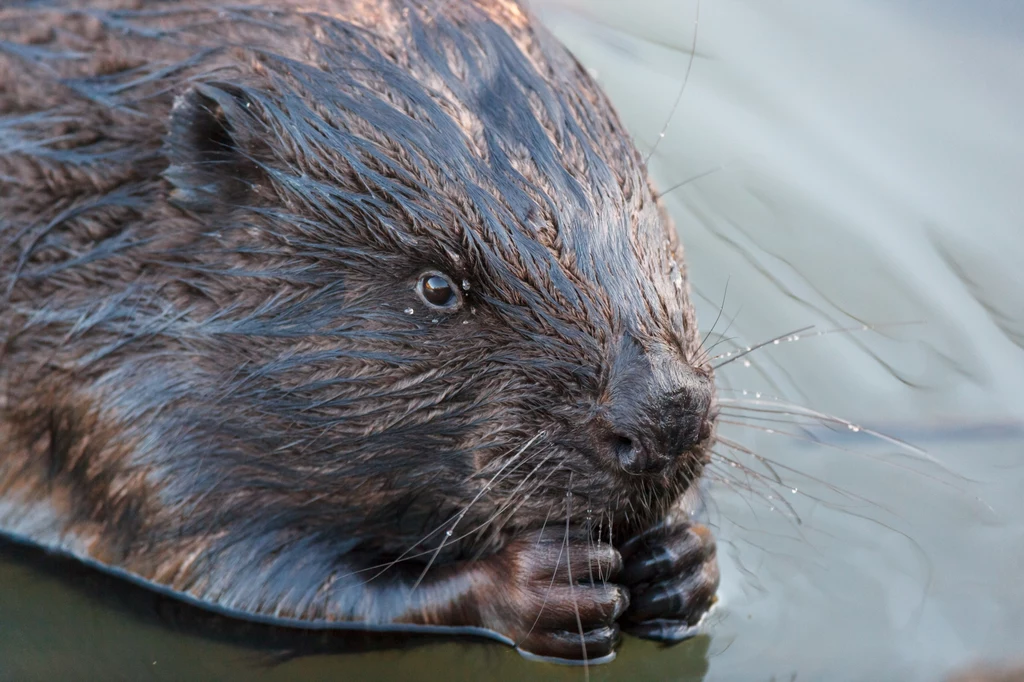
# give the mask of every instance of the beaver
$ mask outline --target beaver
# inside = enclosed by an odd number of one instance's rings
[[[596,661],[613,658],[620,630],[669,643],[688,638],[713,602],[719,579],[713,536],[688,516],[684,502],[708,463],[717,412],[713,372],[699,336],[680,244],[628,133],[585,69],[515,0],[48,0],[5,4],[0,21],[0,531],[237,618],[308,628],[418,628],[491,635],[532,656]]]

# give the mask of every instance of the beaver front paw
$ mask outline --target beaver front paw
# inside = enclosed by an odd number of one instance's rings
[[[706,527],[691,523],[683,518],[672,518],[627,541],[620,549],[624,565],[617,581],[629,587],[631,604],[621,620],[622,628],[628,633],[645,638],[670,643],[680,642],[697,634],[697,624],[713,603],[719,582],[719,575],[714,538]]]
[[[610,580],[622,567],[619,552],[609,544],[593,542],[583,531],[568,533],[549,530],[516,541],[505,550],[514,567],[514,576],[504,588],[505,619],[511,615],[515,622],[510,628],[518,650],[529,657],[596,662],[612,659],[619,638],[619,627],[616,622],[629,606],[629,591]]]

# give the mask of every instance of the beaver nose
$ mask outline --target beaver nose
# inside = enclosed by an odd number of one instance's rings
[[[659,357],[649,361],[646,357],[630,364],[629,371],[614,374],[608,393],[610,398],[601,413],[591,424],[598,450],[603,451],[628,473],[657,473],[676,458],[710,437],[712,428],[709,415],[714,393],[712,380],[683,363],[681,358]]]

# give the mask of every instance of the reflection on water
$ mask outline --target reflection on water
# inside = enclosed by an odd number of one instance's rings
[[[702,320],[708,328],[723,310],[709,341],[722,353],[812,325],[799,341],[770,345],[722,368],[722,395],[733,402],[725,434],[762,458],[723,445],[711,474],[707,514],[719,534],[725,582],[707,636],[668,650],[630,639],[615,663],[590,671],[594,680],[934,680],[969,661],[1024,656],[1024,464],[1024,295],[1024,191],[1024,6],[1010,0],[832,0],[701,0],[693,66],[685,91],[651,165],[666,195],[687,247]],[[97,599],[113,589],[90,578],[63,579],[67,566],[46,570],[7,548],[0,555],[0,679],[501,679],[583,679],[582,670],[526,662],[500,645],[459,642],[409,642],[399,650],[296,656],[295,643],[201,627],[145,596]],[[537,8],[611,93],[642,149],[649,149],[663,129],[690,61],[697,0],[537,0]],[[785,406],[790,402],[849,419],[853,427]],[[919,446],[924,453],[870,436],[872,428]],[[813,336],[813,332],[866,326],[875,329]],[[321,647],[335,653],[350,645],[340,638]]]

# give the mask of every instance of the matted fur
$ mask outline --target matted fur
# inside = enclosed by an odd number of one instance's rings
[[[266,2],[5,2],[0,21],[0,530],[128,572],[211,604],[247,613],[314,620],[498,626],[471,611],[448,579],[479,580],[462,569],[496,554],[553,518],[576,527],[605,519],[622,540],[660,521],[699,475],[706,459],[704,447],[672,452],[666,395],[704,418],[711,372],[700,351],[680,246],[647,181],[642,161],[604,96],[573,58],[511,0],[318,0]],[[627,410],[641,440],[666,461],[651,474],[626,475],[592,426],[617,410]],[[462,287],[463,308],[448,314],[429,310],[413,291],[420,272],[442,270]],[[366,568],[406,558],[380,575]],[[436,533],[456,518],[459,533]],[[426,584],[413,580],[433,561]]]

